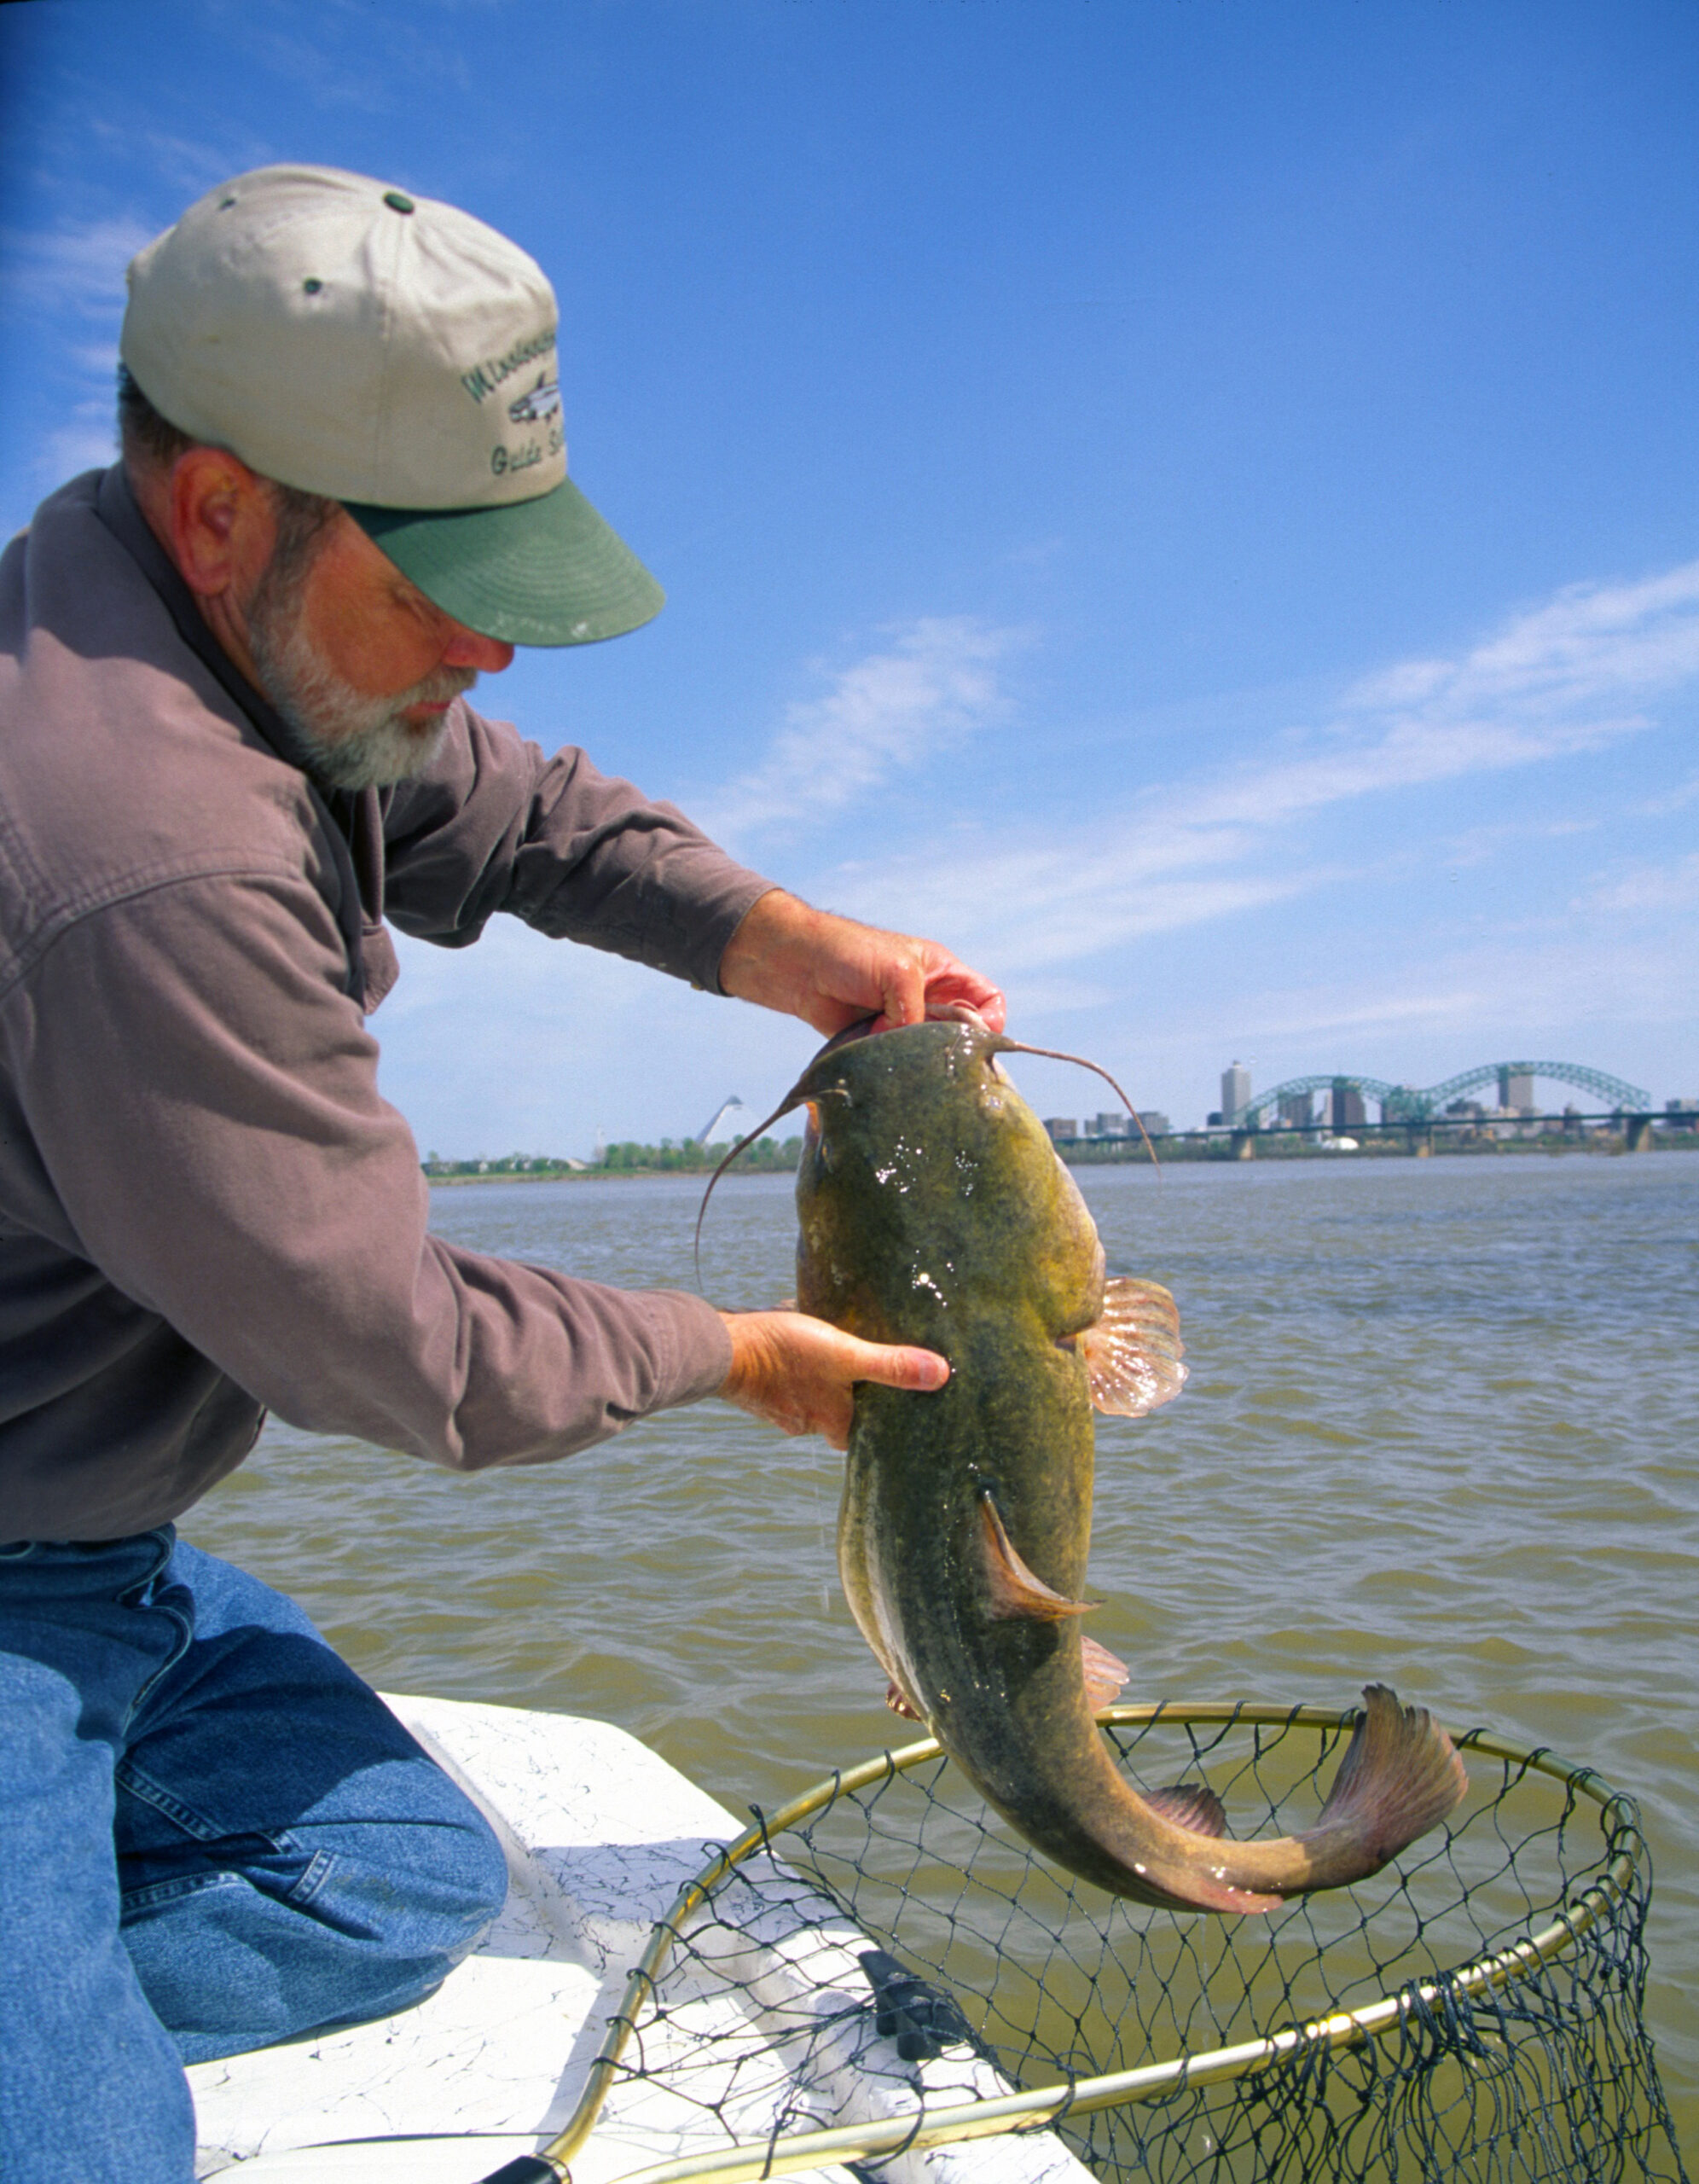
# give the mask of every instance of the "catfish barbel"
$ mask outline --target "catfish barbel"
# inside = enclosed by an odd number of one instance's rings
[[[1000,1053],[1030,1050],[974,1021],[936,1021],[828,1043],[777,1112],[806,1103],[809,1121],[798,1176],[798,1308],[873,1343],[924,1345],[949,1360],[948,1383],[925,1395],[866,1383],[857,1388],[838,1535],[841,1580],[856,1623],[897,1691],[989,1804],[1036,1848],[1064,1867],[1117,1895],[1174,1908],[1266,1912],[1290,1896],[1366,1878],[1451,1810],[1467,1788],[1463,1766],[1443,1728],[1373,1684],[1316,1826],[1302,1835],[1259,1842],[1229,1839],[1219,1800],[1198,1784],[1140,1795],[1117,1769],[1096,1725],[1080,1628],[1093,1498],[1093,1409],[1137,1416],[1177,1394],[1185,1375],[1173,1299],[1155,1283],[1105,1280],[1105,1254],[1086,1204],[1040,1123],[995,1062]]]

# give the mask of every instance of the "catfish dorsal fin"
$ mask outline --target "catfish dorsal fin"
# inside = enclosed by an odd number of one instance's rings
[[[1023,1561],[1010,1540],[989,1489],[980,1494],[982,1565],[991,1616],[999,1621],[1022,1618],[1056,1622],[1089,1612],[1096,1603],[1070,1600],[1041,1581]]]
[[[1178,1313],[1171,1293],[1154,1281],[1118,1276],[1106,1283],[1103,1310],[1098,1321],[1076,1339],[1087,1368],[1088,1385],[1094,1408],[1107,1414],[1138,1418],[1178,1396],[1187,1376],[1180,1335]]]

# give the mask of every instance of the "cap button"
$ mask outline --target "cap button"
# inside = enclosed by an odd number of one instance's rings
[[[383,202],[399,213],[410,214],[415,210],[415,200],[399,190],[391,190],[385,193]]]

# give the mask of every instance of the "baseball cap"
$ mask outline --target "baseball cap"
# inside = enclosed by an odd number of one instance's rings
[[[194,439],[223,447],[277,483],[336,499],[425,595],[473,630],[519,645],[593,642],[641,626],[664,603],[662,589],[570,479],[559,385],[556,299],[547,276],[527,253],[458,208],[340,169],[279,164],[239,176],[207,193],[130,262],[120,354],[133,379],[159,413]]]

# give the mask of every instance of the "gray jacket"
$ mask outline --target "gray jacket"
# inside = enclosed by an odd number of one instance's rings
[[[376,1047],[363,1022],[397,975],[386,917],[404,932],[450,947],[471,943],[498,909],[715,989],[725,942],[767,883],[729,860],[683,817],[565,750],[553,758],[460,703],[439,758],[415,782],[354,796],[322,793],[293,758],[290,733],[224,659],[115,469],[80,477],[50,498],[0,560],[0,1539],[117,1537],[171,1519],[244,1458],[269,1408],[302,1428],[356,1436],[460,1468],[549,1461],[608,1436],[633,1418],[711,1393],[730,1363],[724,1327],[704,1301],[678,1292],[627,1292],[463,1251],[428,1234],[428,1194],[409,1126],[377,1092]]]

